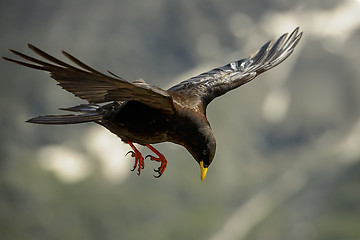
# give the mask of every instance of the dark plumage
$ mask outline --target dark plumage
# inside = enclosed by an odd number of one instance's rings
[[[56,80],[62,88],[89,102],[90,103],[64,109],[78,114],[38,116],[27,121],[28,122],[42,124],[70,124],[88,122],[94,122],[102,125],[130,145],[133,150],[129,152],[135,159],[134,170],[138,169],[138,175],[144,167],[144,158],[132,143],[137,143],[148,147],[156,156],[145,156],[152,160],[161,162],[161,166],[156,171],[160,177],[165,170],[167,162],[164,156],[149,144],[172,142],[184,146],[199,164],[201,169],[201,181],[205,177],[207,169],[212,162],[215,154],[216,142],[209,123],[206,117],[206,106],[215,98],[250,81],[260,74],[276,66],[287,58],[291,54],[302,36],[297,27],[290,35],[284,34],[274,43],[268,42],[254,54],[247,58],[236,61],[184,81],[166,90],[148,84],[142,81],[129,82],[109,72],[112,75],[105,75],[86,65],[65,51],[61,52],[77,66],[75,67],[53,57],[32,45],[28,44],[29,48],[38,55],[48,61],[40,60],[26,55],[14,50],[9,50],[29,62],[25,62],[4,57],[4,59],[27,67],[50,72],[51,77]]]

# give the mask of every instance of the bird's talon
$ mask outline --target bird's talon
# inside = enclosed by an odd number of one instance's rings
[[[131,153],[131,156],[135,158],[135,161],[133,169],[130,170],[133,171],[138,168],[137,176],[138,175],[140,175],[141,170],[144,169],[145,164],[144,163],[144,159],[141,154],[135,147],[131,142],[128,142],[128,143],[133,150],[134,151],[130,151],[125,155],[129,155],[127,154]]]
[[[125,155],[126,157],[129,153],[133,154],[130,156],[134,157],[135,155],[136,154],[132,151],[130,151],[126,153]]]
[[[158,151],[153,147],[150,145],[146,145],[147,147],[157,155],[157,157],[151,156],[152,155],[147,155],[146,158],[149,157],[150,157],[150,160],[154,161],[161,162],[161,164],[159,168],[158,169],[154,169],[155,172],[159,174],[156,176],[154,175],[155,178],[159,178],[164,172],[166,168],[167,162],[164,156]]]
[[[158,174],[160,175],[155,176],[157,175],[152,175],[156,178],[160,178],[162,174]]]
[[[141,175],[141,170],[144,169],[145,165],[144,160],[145,159],[150,158],[150,160],[155,161],[161,162],[161,164],[159,168],[153,170],[159,175],[154,175],[155,179],[161,177],[165,170],[167,163],[165,157],[154,148],[150,145],[146,145],[147,147],[157,155],[157,157],[151,156],[153,155],[148,155],[144,158],[143,157],[140,152],[136,149],[132,142],[129,141],[128,143],[132,149],[132,150],[127,153],[126,156],[131,152],[131,156],[135,158],[134,168],[130,170],[134,172],[136,168],[137,170],[137,175]]]

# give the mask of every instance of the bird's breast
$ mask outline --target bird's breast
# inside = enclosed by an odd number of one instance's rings
[[[168,141],[168,132],[170,131],[172,124],[172,115],[150,107],[141,103],[133,101],[129,101],[116,110],[116,111],[109,114],[105,113],[106,117],[101,121],[102,125],[121,138],[122,140],[135,142],[143,145]]]

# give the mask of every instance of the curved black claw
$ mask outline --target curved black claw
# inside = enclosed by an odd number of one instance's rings
[[[156,178],[158,178],[163,174],[159,172],[161,171],[161,169],[161,165],[158,169],[154,169],[155,172],[160,174],[158,176],[154,175],[152,175]],[[149,157],[151,160],[157,159],[155,157],[151,155],[147,155],[145,158],[145,159]]]
[[[152,175],[156,178],[160,178],[161,177],[163,173],[162,168],[162,167],[161,165],[158,169],[154,169],[155,172],[159,174],[156,176],[157,175]]]
[[[132,151],[130,151],[126,153],[125,156],[127,156],[130,152],[132,155],[132,157],[135,157],[133,155],[136,154]]]
[[[130,151],[126,153],[125,155],[126,157],[129,153],[133,154],[130,156],[134,157],[135,155],[134,151]],[[129,169],[132,171],[134,171],[136,168],[136,164],[133,169]]]
[[[133,169],[131,169],[129,170],[133,171],[138,167],[136,166],[135,165]],[[140,170],[138,170],[137,174],[139,177],[140,174]],[[144,167],[141,167],[141,169],[144,169]]]
[[[155,176],[157,175],[153,175],[155,178],[159,178],[163,175],[159,173],[159,175]]]
[[[149,156],[150,160],[153,160],[155,157],[151,155],[147,155],[145,158],[146,160]],[[154,170],[156,172],[157,172],[155,168]]]

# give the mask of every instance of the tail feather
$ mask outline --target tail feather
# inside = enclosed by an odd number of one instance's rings
[[[73,124],[89,122],[100,120],[102,117],[102,115],[98,113],[94,112],[95,113],[89,113],[77,115],[72,114],[64,115],[53,115],[39,116],[28,120],[26,121],[30,123],[41,124],[59,125],[68,124]]]
[[[92,112],[96,112],[97,110],[100,106],[95,104],[83,104],[68,108],[60,108],[60,110],[62,110],[74,112],[88,113]]]

